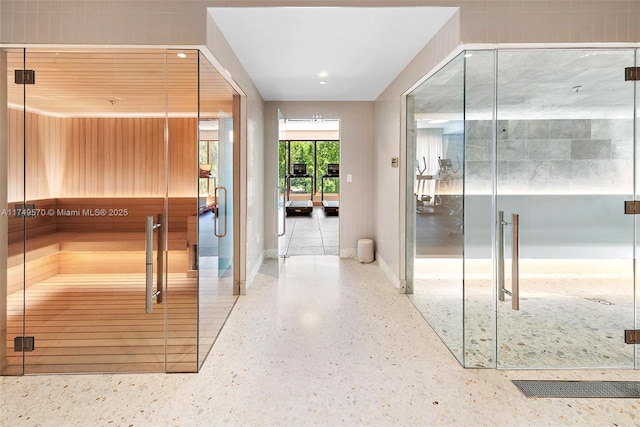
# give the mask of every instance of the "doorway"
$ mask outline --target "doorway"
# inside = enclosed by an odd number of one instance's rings
[[[237,297],[234,288],[233,258],[206,249],[228,245],[223,238],[233,240],[233,233],[203,234],[204,222],[200,208],[198,147],[203,122],[216,122],[220,128],[232,128],[237,94],[198,50],[168,49],[3,49],[8,102],[1,107],[8,122],[6,140],[8,162],[5,218],[7,279],[1,286],[6,299],[0,310],[6,328],[0,360],[3,375],[103,372],[198,372]],[[231,224],[233,191],[229,187],[223,196],[216,191],[207,202],[215,206],[214,227]],[[216,159],[215,167],[221,177],[233,175],[233,156]],[[232,132],[217,140],[221,151],[233,145]]]
[[[286,223],[286,231],[283,237],[284,256],[312,255],[339,255],[340,150],[340,120],[290,120],[282,119],[281,124],[279,146],[279,185],[283,189],[284,219]]]

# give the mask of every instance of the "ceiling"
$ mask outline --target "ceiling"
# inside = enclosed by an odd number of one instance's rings
[[[374,101],[455,12],[458,8],[434,7],[296,7],[228,8],[208,8],[210,14],[224,35],[227,41],[263,97],[267,101]]]
[[[625,80],[624,69],[635,64],[635,50],[630,48],[612,48],[608,49],[559,49],[499,50],[497,54],[492,50],[468,51],[459,55],[412,92],[414,96],[414,116],[419,122],[420,127],[447,127],[438,121],[460,122],[464,118],[471,120],[491,120],[495,113],[499,120],[528,119],[624,119],[631,120],[634,116],[634,84]],[[497,86],[493,86],[497,74]]]
[[[212,65],[195,50],[95,49],[91,50],[73,49],[26,49],[26,56],[22,49],[9,49],[7,55],[9,81],[7,91],[9,104],[21,109],[26,97],[27,110],[62,117],[159,116],[163,116],[167,108],[170,115],[195,117],[200,110],[200,117],[215,118],[222,112],[231,115],[234,90]],[[18,85],[13,82],[14,71],[23,68],[35,70],[35,85]],[[198,82],[202,88],[198,99]]]

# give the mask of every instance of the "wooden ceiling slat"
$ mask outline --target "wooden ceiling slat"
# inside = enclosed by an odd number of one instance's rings
[[[96,115],[150,113],[164,114],[165,88],[167,88],[170,108],[173,113],[194,113],[197,108],[197,95],[195,91],[198,83],[197,64],[199,56],[197,51],[185,51],[188,58],[182,59],[174,55],[179,50],[171,50],[167,56],[163,51],[137,50],[106,50],[94,51],[78,50],[56,51],[27,49],[26,62],[21,49],[8,50],[8,70],[11,77],[17,69],[27,68],[36,70],[36,85],[26,87],[27,108],[58,115],[86,115],[92,112]],[[201,68],[201,109],[229,111],[235,92],[210,63],[200,58]],[[7,90],[9,103],[21,105],[24,97],[23,86],[14,84],[11,78]],[[116,103],[112,106],[110,101],[115,99]],[[168,64],[166,75],[164,68]]]

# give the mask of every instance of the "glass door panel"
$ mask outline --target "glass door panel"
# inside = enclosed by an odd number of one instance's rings
[[[0,337],[2,344],[0,351],[0,374],[5,375],[22,375],[24,371],[24,352],[15,351],[15,338],[21,339],[26,336],[24,319],[25,295],[25,234],[24,201],[25,197],[24,176],[26,129],[24,108],[27,85],[18,83],[14,79],[16,69],[20,70],[25,69],[25,53],[23,49],[0,50],[0,170],[1,178],[0,198],[2,211],[0,217],[0,234],[2,238],[0,249],[0,271],[7,271],[0,279]]]
[[[8,53],[7,69],[12,76],[16,69],[34,70],[35,80],[19,89],[13,83],[7,87],[9,115],[25,127],[23,141],[9,146],[17,162],[8,172],[9,203],[20,203],[34,215],[24,218],[23,238],[23,289],[9,291],[9,301],[21,292],[25,309],[22,337],[34,337],[33,345],[10,350],[15,359],[24,358],[24,373],[141,372],[165,372],[165,310],[167,298],[164,268],[168,265],[165,251],[167,234],[165,137],[165,51],[100,50],[91,51],[27,49],[25,62],[19,52]],[[10,131],[13,136],[18,129],[12,125]],[[21,93],[26,93],[22,107]]]
[[[635,148],[635,165],[640,164],[640,150],[638,149],[640,141],[640,92],[638,92],[638,84],[635,80],[634,82],[628,82],[629,90],[633,90],[636,95],[635,100],[635,107],[636,115],[634,118],[634,126],[635,132],[633,145]],[[636,331],[640,330],[640,279],[636,268],[635,287],[635,293],[636,297],[635,302],[635,317],[636,321],[635,328]],[[640,230],[638,219],[636,216],[635,221],[635,228],[636,232],[635,239],[635,257],[636,263],[639,254]],[[636,166],[635,185],[635,196],[634,200],[640,200],[640,175]],[[635,368],[640,370],[640,344],[634,345],[635,357]],[[634,61],[633,66],[638,67],[640,63],[640,50],[636,49],[634,53]]]
[[[406,221],[407,231],[407,293],[414,304],[458,360],[462,363],[464,359],[463,326],[463,237],[462,233],[463,207],[464,140],[464,56],[459,55],[417,88],[407,98],[407,207]]]
[[[197,326],[198,320],[198,290],[195,269],[189,262],[194,260],[195,228],[194,220],[197,216],[199,205],[198,197],[199,181],[197,177],[199,152],[198,125],[199,55],[198,50],[167,50],[166,55],[167,137],[166,153],[167,161],[167,218],[166,225],[168,233],[166,237],[167,252],[166,287],[171,298],[167,303],[167,345],[166,350],[167,372],[197,372],[198,348]]]
[[[634,104],[632,87],[622,77],[624,68],[633,64],[633,50],[528,50],[530,51],[498,51],[497,113],[497,212],[504,214],[504,221],[496,220],[496,245],[498,276],[504,274],[504,287],[497,284],[497,366],[503,368],[542,368],[633,367],[633,346],[625,345],[622,332],[634,324],[633,230],[634,218],[623,213],[624,200],[633,199],[633,121]]]
[[[291,233],[287,234],[286,223],[286,205],[287,195],[286,191],[288,167],[288,144],[285,140],[286,136],[285,129],[285,119],[281,111],[278,108],[278,151],[279,155],[278,160],[278,184],[274,191],[274,233],[277,238],[277,265],[276,276],[278,276],[285,261],[287,253],[288,242],[290,241]]]
[[[464,367],[495,367],[495,318],[493,253],[494,245],[493,221],[494,195],[493,173],[495,169],[494,137],[495,127],[495,50],[465,52],[465,138],[464,251],[464,338],[465,358]]]
[[[234,148],[234,116],[239,98],[235,92],[206,58],[200,53],[199,65],[200,95],[198,114],[198,128],[200,144],[200,160],[199,171],[200,191],[199,210],[193,219],[196,226],[197,244],[189,246],[194,252],[198,283],[198,369],[200,368],[216,339],[237,299],[237,293],[234,289],[234,202]]]

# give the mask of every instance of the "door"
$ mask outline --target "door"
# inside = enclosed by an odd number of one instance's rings
[[[624,81],[624,68],[634,65],[634,50],[617,50],[558,50],[498,51],[497,114],[497,272],[497,366],[501,368],[572,368],[601,367],[630,368],[634,366],[634,346],[624,343],[624,330],[634,327],[634,217],[624,213],[624,201],[634,199],[634,84]],[[528,70],[517,73],[508,70]]]
[[[274,221],[274,233],[277,238],[277,276],[286,259],[287,251],[286,208],[286,182],[288,170],[287,153],[288,155],[285,132],[285,119],[281,111],[278,108],[278,185],[274,188],[273,193]]]
[[[185,122],[194,120],[180,117],[181,123],[169,121],[167,110],[167,52],[163,50],[133,52],[106,50],[90,51],[28,50],[8,53],[8,74],[14,76],[15,70],[33,70],[33,75],[20,83],[8,82],[8,115],[11,121],[9,149],[15,161],[8,171],[9,204],[22,212],[11,226],[17,236],[11,248],[20,246],[23,262],[12,266],[13,281],[20,282],[20,289],[10,289],[8,297],[10,342],[15,345],[8,350],[8,365],[16,374],[107,372],[165,372],[167,368],[167,348],[166,327],[169,298],[168,287],[173,287],[173,296],[182,287],[189,288],[188,279],[174,281],[174,274],[186,274],[186,256],[176,252],[178,236],[186,232],[186,218],[195,208],[195,190],[191,203],[167,198],[168,194],[187,196],[185,179],[193,181],[193,176],[172,174],[173,187],[169,190],[168,134],[189,127]],[[195,360],[195,348],[182,347],[182,358]],[[24,307],[22,319],[15,315],[14,307]],[[176,78],[179,82],[196,81],[191,78]]]
[[[234,212],[238,212],[235,193],[237,174],[234,165],[239,163],[236,139],[239,107],[239,98],[236,92],[228,86],[221,75],[201,53],[199,64],[200,84],[198,133],[199,145],[199,166],[200,198],[198,215],[193,218],[197,225],[197,243],[194,249],[198,282],[198,326],[197,330],[198,346],[198,369],[200,369],[213,345],[237,299],[239,292],[235,278],[237,274],[236,252],[238,248],[234,240],[237,233],[234,229]]]

